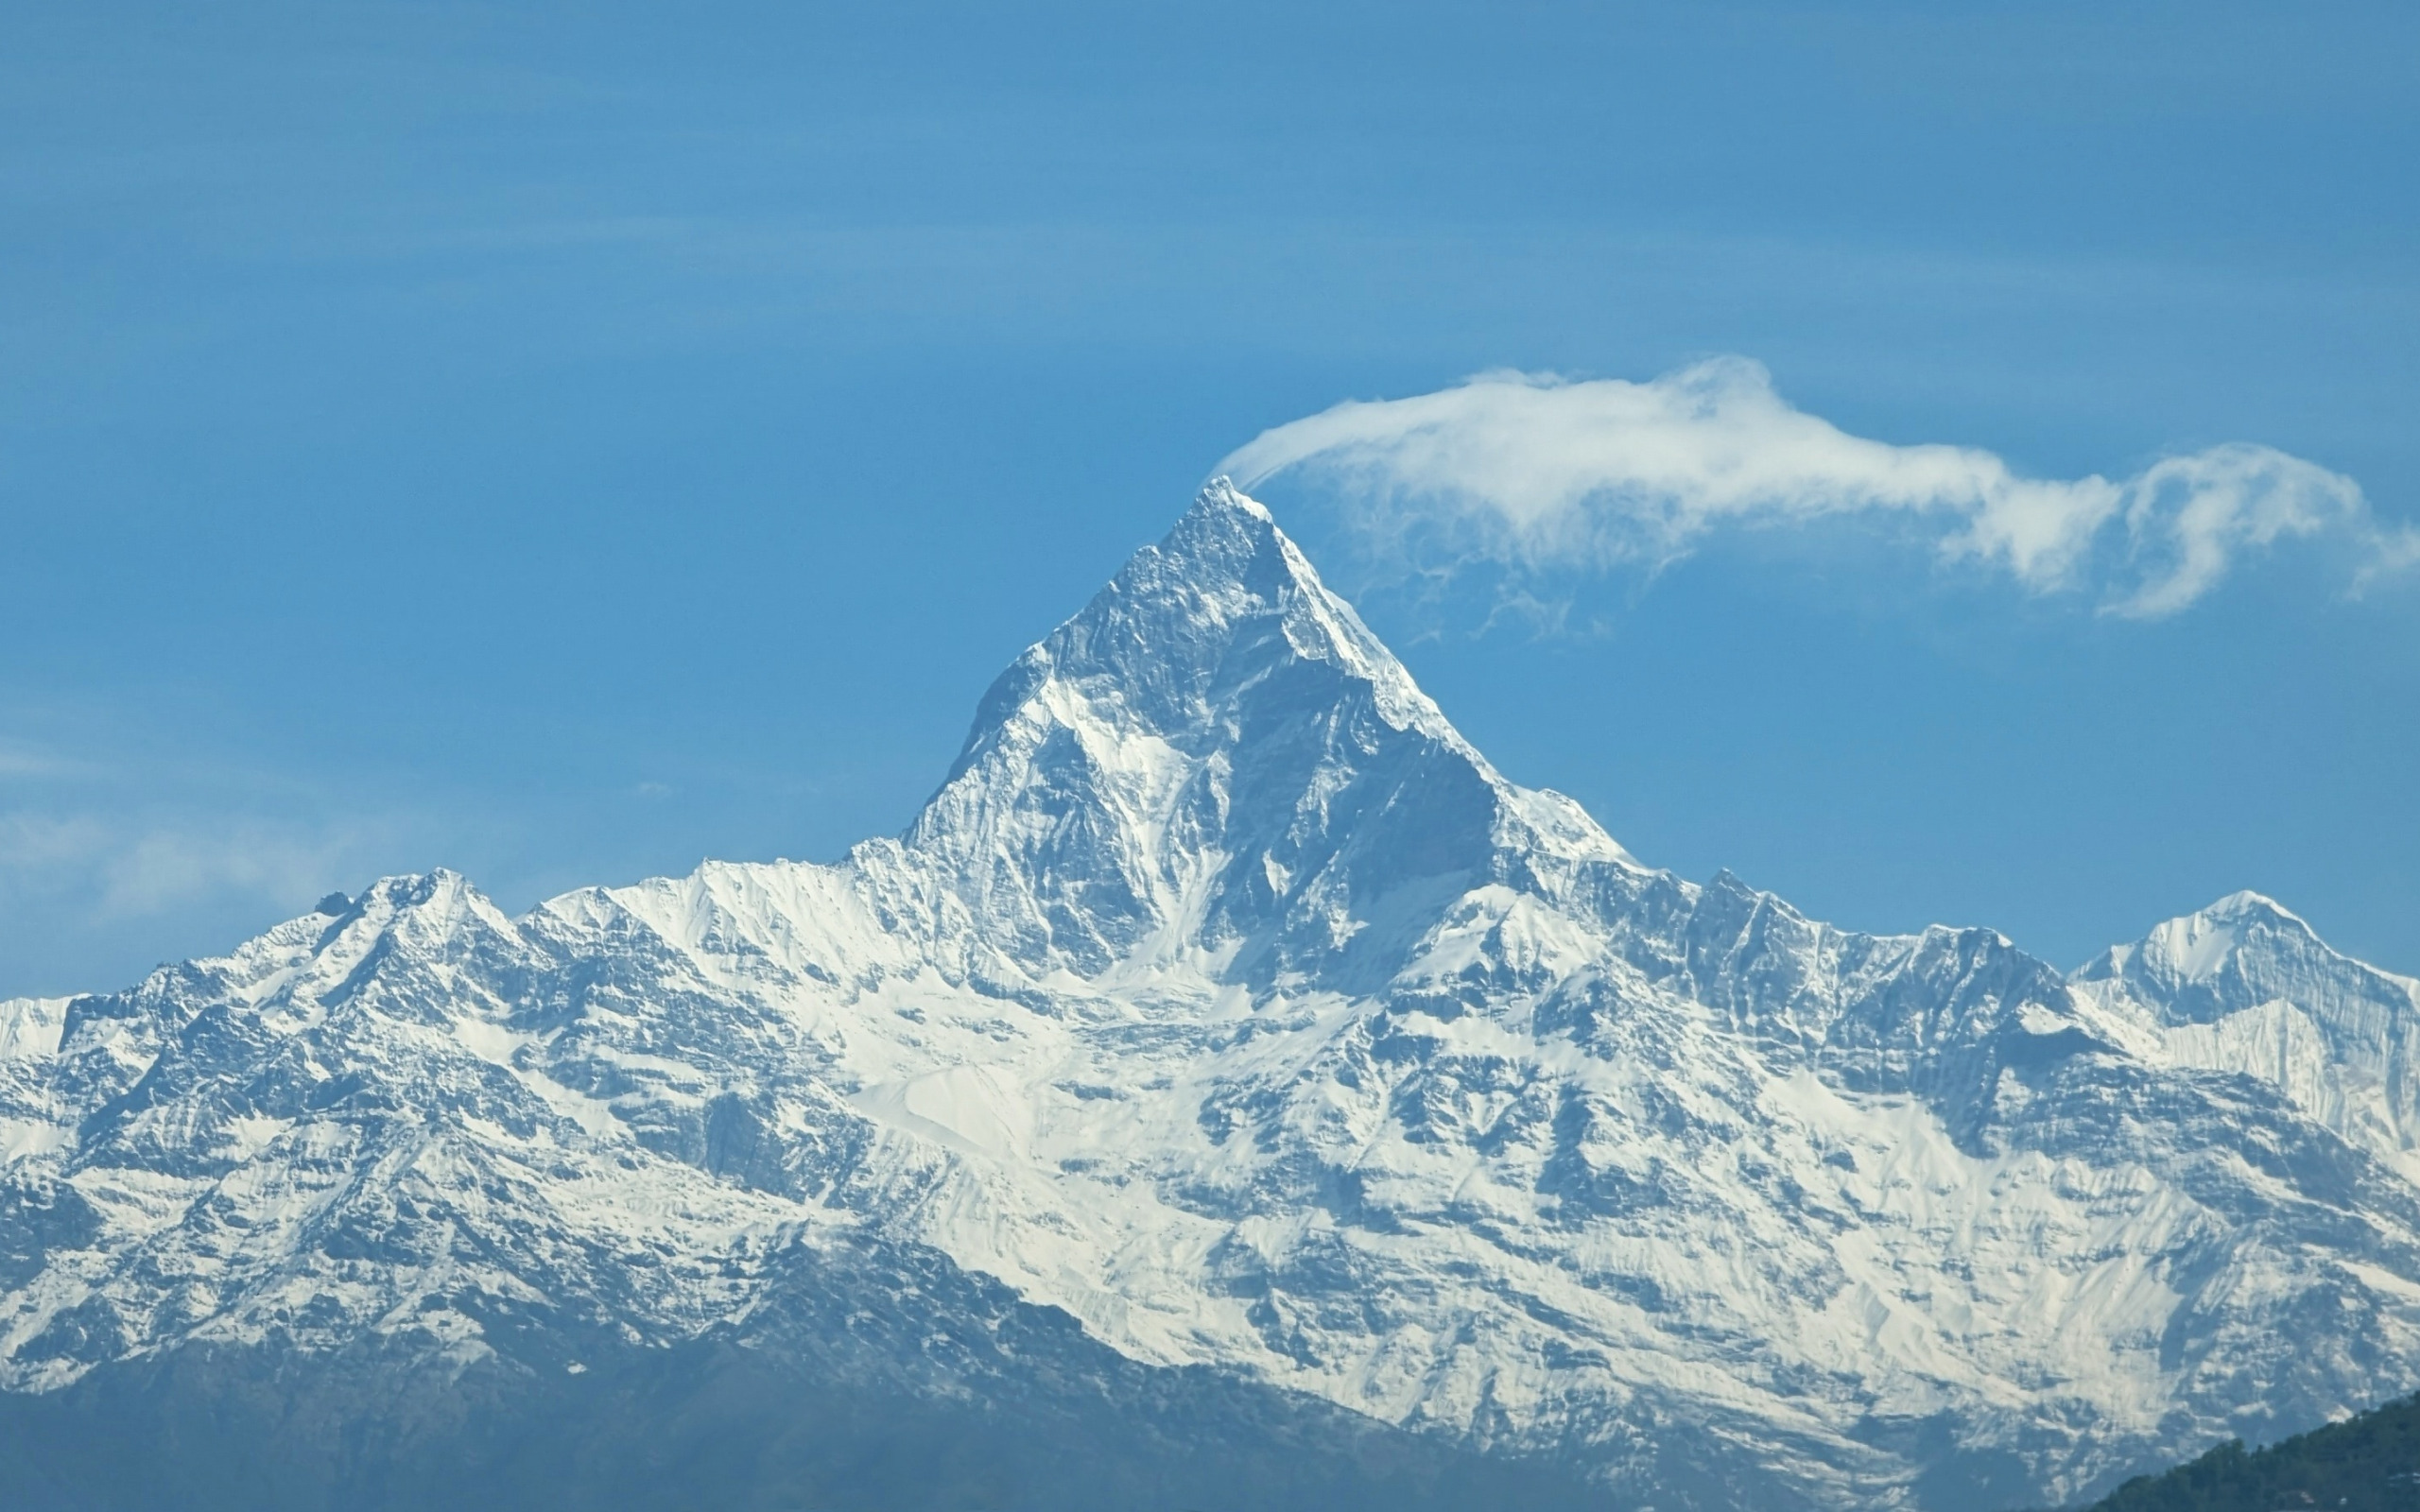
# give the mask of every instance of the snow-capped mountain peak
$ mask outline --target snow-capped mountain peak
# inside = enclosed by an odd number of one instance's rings
[[[2131,973],[2178,986],[2213,981],[2235,958],[2238,946],[2271,954],[2280,946],[2299,954],[2322,945],[2307,922],[2265,895],[2241,889],[2201,909],[2156,924],[2140,942],[2113,947],[2077,971],[2079,979],[2098,979]]]
[[[1105,1400],[1205,1381],[1250,1384],[1262,1424],[1317,1403],[1478,1454],[1529,1453],[1661,1507],[1962,1507],[2054,1502],[2228,1435],[2306,1423],[2420,1383],[2420,1204],[2414,984],[2343,957],[2267,899],[2239,894],[2063,976],[1988,928],[1868,936],[1814,920],[1726,873],[1701,886],[1638,865],[1570,799],[1516,786],[1478,755],[1260,507],[1221,482],[994,685],[954,769],[903,836],[863,843],[838,865],[709,863],[689,876],[570,893],[511,918],[454,873],[394,879],[119,993],[0,1006],[0,1384],[26,1393],[203,1359],[378,1361],[446,1381],[558,1379],[599,1349],[643,1358],[711,1339],[926,1401],[1028,1391]],[[1015,1309],[1062,1322],[1020,1334]]]
[[[2278,1089],[2307,1114],[2420,1178],[2420,982],[2378,970],[2329,948],[2306,920],[2261,893],[2239,890],[2196,912],[2163,921],[2137,942],[2113,947],[2077,971],[2071,980],[2083,993],[2137,1015],[2165,1054],[2184,1066],[2252,1075]]]
[[[1513,788],[1471,747],[1261,507],[1220,478],[1210,483],[1163,542],[1143,548],[1085,609],[1019,658],[987,694],[954,772],[902,839],[973,927],[1029,972],[1095,974],[1173,928],[1213,954],[1243,951],[1242,971],[1264,977],[1349,952],[1361,973],[1392,968],[1405,941],[1364,929],[1406,887],[1442,896],[1503,869],[1503,850],[1542,847],[1566,859],[1622,860],[1621,850],[1569,800]]]
[[[1051,683],[1077,693],[1091,716],[1186,746],[1232,738],[1236,703],[1260,680],[1304,663],[1330,668],[1340,680],[1365,685],[1391,724],[1459,741],[1436,707],[1347,603],[1327,591],[1313,568],[1264,507],[1219,478],[1208,483],[1163,541],[1142,548],[1084,609],[1014,662],[985,696],[952,777],[959,775]]]

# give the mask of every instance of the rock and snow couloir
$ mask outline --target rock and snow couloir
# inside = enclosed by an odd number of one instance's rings
[[[864,843],[836,865],[709,863],[688,877],[571,893],[510,919],[453,873],[399,879],[114,995],[0,1004],[0,1386],[53,1394],[92,1373],[202,1349],[379,1350],[453,1370],[509,1354],[531,1317],[658,1349],[774,1314],[807,1256],[843,1305],[811,1349],[930,1394],[978,1389],[852,1318],[956,1307],[862,1256],[926,1255],[1079,1321],[1091,1359],[1213,1370],[1491,1454],[1538,1458],[1662,1506],[1963,1507],[2064,1500],[2225,1436],[2288,1431],[2420,1384],[2420,985],[2342,957],[2277,904],[2241,893],[2065,975],[1979,928],[1873,937],[1820,924],[1724,873],[1702,886],[1638,864],[1568,799],[1511,784],[1473,749],[1256,504],[1221,484],[994,684],[946,782],[902,837]]]

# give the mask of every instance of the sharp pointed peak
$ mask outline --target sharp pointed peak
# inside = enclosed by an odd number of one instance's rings
[[[1111,598],[1135,591],[1219,595],[1240,592],[1246,600],[1271,601],[1287,594],[1327,597],[1318,573],[1299,547],[1284,533],[1266,506],[1239,491],[1223,474],[1203,485],[1189,507],[1159,541],[1141,547],[1102,592]]]
[[[1221,475],[1208,480],[1161,541],[1140,547],[1085,607],[1016,659],[988,691],[936,803],[1000,742],[1021,740],[1036,720],[1150,733],[1183,743],[1231,738],[1234,703],[1286,668],[1319,663],[1340,675],[1321,694],[1319,679],[1290,683],[1299,697],[1370,698],[1383,723],[1439,740],[1474,764],[1491,784],[1501,781],[1418,687],[1409,672],[1344,599],[1326,587],[1305,554],[1279,529],[1270,511]],[[907,833],[925,835],[938,821],[930,807]]]
[[[1279,528],[1270,510],[1221,475],[1210,479],[1163,539],[1137,551],[1088,606],[1027,652],[1001,685],[1028,691],[1044,677],[1109,673],[1115,681],[1152,686],[1210,679],[1238,634],[1258,634],[1289,656],[1326,662],[1376,687],[1382,707],[1392,722],[1445,729],[1443,721],[1397,660],[1342,598],[1328,590],[1305,554]]]
[[[2317,942],[2318,933],[2302,918],[2266,895],[2247,889],[2231,893],[2198,910],[2163,920],[2148,932],[2141,944],[2206,956],[2213,951],[2228,948],[2236,931],[2266,925]]]
[[[1274,526],[1274,516],[1265,505],[1243,492],[1224,473],[1212,476],[1199,489],[1188,514],[1239,514]]]
[[[2227,895],[2202,908],[2159,921],[2135,941],[2114,945],[2069,974],[2072,980],[2092,980],[2141,972],[2188,983],[2212,980],[2247,947],[2265,953],[2286,940],[2288,950],[2313,948],[2336,955],[2308,921],[2269,896],[2246,888]]]
[[[2294,924],[2308,932],[2308,922],[2273,898],[2254,890],[2241,889],[2221,898],[2184,919],[2231,921],[2253,919],[2265,919]]]
[[[1249,676],[1248,669],[1224,665],[1239,640],[1257,639],[1269,657],[1316,657],[1378,685],[1381,705],[1395,722],[1444,725],[1398,663],[1342,600],[1327,591],[1303,552],[1278,529],[1270,511],[1222,475],[1209,479],[1162,540],[1141,546],[1086,606],[1011,662],[986,695],[942,791],[946,791],[1031,701],[1054,685],[1084,684],[1087,702],[1166,732],[1204,723],[1224,679]]]

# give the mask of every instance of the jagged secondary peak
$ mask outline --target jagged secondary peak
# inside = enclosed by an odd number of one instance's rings
[[[2236,892],[2204,908],[2156,924],[2139,941],[2112,947],[2072,973],[2078,983],[2113,982],[2173,1017],[2205,1020],[2277,999],[2310,1001],[2352,996],[2409,1007],[2414,984],[2343,955],[2326,944],[2307,921],[2268,897],[2249,890]]]
[[[2112,947],[2070,976],[2077,991],[2135,1017],[2153,1038],[2156,1055],[2174,1064],[2246,1075],[2271,1084],[2300,1110],[2415,1177],[2420,1172],[2420,982],[2379,970],[2333,950],[2306,920],[2261,894],[2244,891],[2155,926],[2138,942]]]
[[[2242,889],[2202,909],[2157,923],[2139,943],[2113,948],[2080,975],[2103,974],[2113,967],[2156,975],[2182,984],[2209,980],[2224,970],[2239,944],[2290,942],[2300,950],[2319,943],[2317,936],[2304,920],[2265,895]]]

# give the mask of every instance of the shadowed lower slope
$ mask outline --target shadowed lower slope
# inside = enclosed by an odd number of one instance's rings
[[[1005,1289],[917,1246],[849,1244],[792,1252],[780,1289],[746,1320],[668,1349],[631,1346],[610,1328],[550,1309],[500,1309],[481,1320],[495,1354],[450,1370],[410,1339],[367,1340],[331,1355],[268,1344],[184,1349],[103,1366],[56,1394],[0,1396],[0,1503],[17,1512],[411,1512],[478,1505],[561,1512],[786,1509],[1336,1509],[1407,1512],[1514,1504],[1548,1512],[1603,1506],[1604,1494],[1550,1467],[1478,1455],[1311,1399],[1205,1371],[1141,1366],[1089,1340],[1065,1314],[1020,1303]],[[1667,1475],[1704,1488],[1681,1503],[1716,1508],[1756,1488],[1703,1479],[1676,1457]]]

